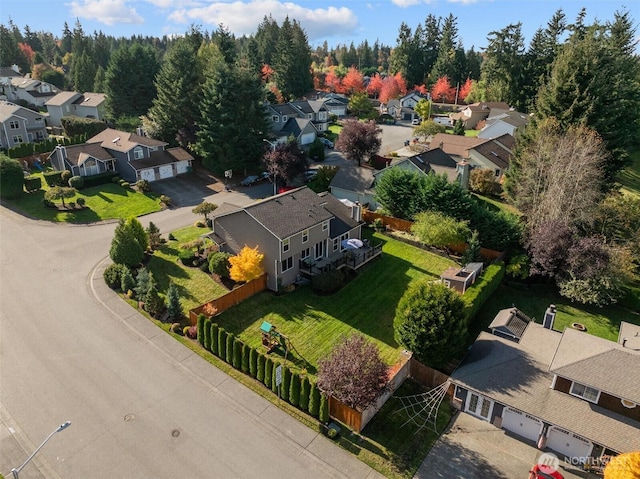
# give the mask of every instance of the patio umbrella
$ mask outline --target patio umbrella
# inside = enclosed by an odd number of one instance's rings
[[[359,239],[355,238],[350,238],[352,239],[343,240],[341,243],[343,248],[352,249],[358,249],[362,247],[363,246],[363,242]]]

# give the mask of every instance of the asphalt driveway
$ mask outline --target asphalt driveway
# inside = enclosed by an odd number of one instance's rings
[[[427,456],[413,478],[416,479],[526,479],[529,471],[543,452],[531,445],[509,435],[503,430],[465,413],[458,413],[448,430],[440,437]],[[567,479],[596,479],[597,476],[573,468],[568,469],[561,465],[559,472]]]

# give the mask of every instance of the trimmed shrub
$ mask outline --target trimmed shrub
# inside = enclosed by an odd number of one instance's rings
[[[232,363],[233,367],[239,370],[241,369],[243,353],[243,346],[244,346],[243,342],[238,339],[234,339],[232,345],[233,351]]]
[[[291,372],[287,366],[283,366],[282,378],[282,382],[280,386],[280,395],[285,401],[289,401],[289,392],[291,381]]]
[[[227,253],[221,252],[212,252],[208,257],[209,271],[220,276],[224,278],[229,278],[229,267],[230,269],[229,259],[232,255]]]
[[[111,178],[111,182],[117,184],[118,184],[122,181],[121,177],[120,177],[116,175]]]
[[[151,189],[150,185],[148,181],[149,180],[139,180],[136,184],[136,188],[141,192],[149,192]]]
[[[121,285],[121,277],[123,269],[121,264],[111,264],[104,270],[103,275],[106,284],[112,289],[118,289]]]
[[[80,189],[84,187],[84,181],[83,177],[79,176],[72,176],[68,181],[68,185],[73,188]]]
[[[232,333],[227,332],[227,336],[225,342],[225,361],[230,364],[233,365],[233,359],[234,357],[233,352],[233,348],[235,337]]]
[[[256,376],[255,376],[257,380],[264,383],[265,371],[265,356],[261,353],[257,353],[257,367]]]
[[[251,377],[256,378],[257,371],[257,367],[258,353],[255,348],[249,348],[249,373]]]
[[[112,171],[108,171],[100,174],[83,177],[84,179],[84,184],[85,188],[87,188],[104,184],[111,182],[113,177],[115,177],[116,173]]]
[[[212,322],[211,321],[210,332],[210,350],[214,355],[218,355],[219,348],[218,347],[218,333],[219,329],[217,324]]]
[[[309,411],[309,403],[310,397],[311,385],[307,377],[302,377],[300,380],[300,385],[299,406],[301,410],[305,411]]]
[[[226,356],[226,343],[227,333],[225,329],[221,327],[219,327],[218,332],[218,349],[217,356],[224,360]]]
[[[199,314],[197,318],[197,338],[199,343],[204,346],[205,342],[204,323],[206,318],[203,314]]]
[[[204,321],[203,328],[204,338],[203,345],[206,350],[210,351],[211,347],[211,322],[210,318],[206,317]]]
[[[159,199],[160,202],[168,207],[172,206],[172,198],[166,195],[161,195]]]
[[[120,186],[125,189],[129,189],[130,187],[130,183],[125,181],[124,181],[120,183]]]
[[[301,381],[300,377],[296,372],[291,374],[290,382],[289,393],[288,392],[289,401],[292,405],[297,406],[299,405],[300,397],[301,385]]]
[[[186,336],[191,339],[196,339],[197,337],[197,327],[195,326],[189,326],[188,328],[187,326],[187,331]]]
[[[318,294],[330,294],[339,290],[344,285],[344,276],[341,269],[336,269],[314,276],[312,280],[312,290]]]
[[[72,201],[68,203],[68,207],[71,209],[75,209],[76,203]]]
[[[50,187],[59,186],[62,184],[61,173],[60,171],[50,171],[48,172],[44,172],[43,175],[46,184]]]
[[[249,345],[243,344],[242,351],[241,366],[241,370],[245,373],[249,374],[249,365],[250,353],[253,349],[248,346]]]
[[[310,388],[309,401],[308,408],[309,414],[317,418],[319,413],[320,405],[320,392],[315,383],[311,383]]]
[[[83,207],[85,206],[86,202],[85,198],[81,197],[80,196],[77,200],[77,202],[78,206]]]
[[[489,265],[472,286],[469,287],[462,296],[462,299],[465,304],[464,311],[467,318],[467,325],[471,322],[481,308],[488,299],[499,287],[505,275],[505,263],[501,261]]]
[[[60,178],[62,183],[65,184],[69,182],[73,175],[71,171],[69,170],[63,170],[60,174]]]
[[[127,292],[134,289],[136,285],[136,282],[129,268],[123,265],[121,269],[121,281],[120,288],[122,292]]]
[[[269,357],[265,357],[265,363],[263,383],[264,383],[266,387],[270,388],[272,383],[273,369],[274,365],[273,360]]]
[[[24,186],[27,191],[28,192],[32,192],[41,189],[42,184],[41,177],[37,176],[32,176],[24,178]]]
[[[321,393],[319,410],[318,414],[318,418],[321,423],[326,423],[329,419],[329,405],[327,396]]]
[[[46,208],[51,208],[55,207],[55,204],[51,201],[45,198],[44,198],[40,201],[42,201],[42,205]]]

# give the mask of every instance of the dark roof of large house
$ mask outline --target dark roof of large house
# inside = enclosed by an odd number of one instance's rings
[[[510,163],[510,153],[498,143],[492,140],[490,140],[472,148],[500,168],[504,169],[508,167]]]
[[[474,137],[468,137],[443,133],[437,133],[432,139],[430,145],[430,149],[441,148],[445,153],[467,159],[469,155],[469,150],[476,147],[481,144],[490,140]]]
[[[299,113],[298,112],[293,106],[288,103],[283,103],[285,104],[273,104],[269,105],[270,107],[281,115],[296,115]]]
[[[492,331],[497,331],[502,334],[504,334],[519,340],[522,336],[526,328],[531,321],[532,320],[517,308],[513,307],[513,308],[504,309],[499,312],[489,326]]]
[[[513,150],[515,146],[515,138],[511,135],[507,133],[493,139],[495,142],[502,146],[509,151]]]
[[[530,120],[530,116],[524,113],[519,112],[514,110],[515,111],[508,111],[495,116],[491,116],[486,119],[487,125],[490,125],[498,121],[502,121],[516,128],[528,124]]]
[[[436,165],[453,168],[457,168],[457,162],[453,158],[438,147],[435,148],[409,158],[412,159],[416,159],[416,161],[423,160],[421,161],[430,165]]]
[[[295,118],[289,118],[283,127],[280,131],[298,137],[304,129],[310,122],[310,120],[303,118],[293,117]]]
[[[258,222],[280,239],[285,239],[293,235],[325,221],[331,220],[334,216],[331,212],[324,207],[328,200],[320,197],[306,186],[298,189],[277,195],[256,203],[247,206],[243,209]]]
[[[92,157],[101,160],[109,160],[114,159],[112,155],[98,144],[79,144],[77,145],[65,146],[66,154],[68,163],[72,165],[78,165],[86,161],[87,157]]]
[[[346,166],[341,166],[333,178],[330,184],[330,187],[360,193],[364,193],[372,188],[374,181],[374,174],[376,171],[370,168],[363,167],[359,167],[355,165],[348,165]]]
[[[179,147],[163,150],[150,151],[150,157],[131,161],[128,163],[137,171],[148,168],[163,165],[175,163],[179,161],[193,159],[189,154]]]
[[[347,206],[328,192],[324,192],[317,195],[326,201],[324,208],[335,216],[330,221],[330,226],[329,230],[331,238],[336,238],[356,227],[359,223],[353,219],[351,215],[351,208]]]
[[[309,102],[310,101],[304,100],[300,100],[296,101],[290,102],[293,107],[297,108],[302,112],[306,114],[310,114],[314,112],[314,111]]]
[[[22,75],[18,72],[17,72],[10,67],[0,67],[0,77],[20,77],[24,76]]]

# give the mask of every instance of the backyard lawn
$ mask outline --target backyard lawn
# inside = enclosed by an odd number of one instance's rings
[[[640,199],[640,150],[636,150],[630,154],[632,162],[631,165],[624,169],[618,176],[618,182],[622,185],[621,191],[625,194],[632,195]]]
[[[161,209],[158,195],[152,192],[142,193],[129,188],[124,188],[117,184],[110,183],[79,190],[75,197],[65,200],[65,204],[76,202],[78,198],[84,198],[86,203],[86,209],[71,209],[64,211],[44,207],[42,203],[45,193],[49,188],[43,178],[41,189],[31,193],[24,193],[20,199],[9,201],[19,211],[34,218],[56,222],[83,223],[90,223],[109,219],[124,218],[143,215],[157,211]],[[32,176],[38,176],[43,177],[41,173]],[[58,199],[55,204],[62,204]]]
[[[294,348],[293,359],[296,367],[307,369],[309,373],[315,374],[319,359],[327,356],[341,337],[357,331],[361,332],[377,345],[384,361],[390,365],[396,362],[399,356],[399,346],[393,338],[393,319],[398,302],[412,281],[437,279],[446,268],[453,265],[453,261],[379,234],[375,234],[370,238],[373,243],[383,242],[383,255],[361,269],[357,277],[338,292],[329,296],[319,296],[312,292],[309,286],[301,287],[290,293],[280,296],[267,291],[256,295],[216,317],[216,322],[251,346],[260,347],[260,326],[263,320],[275,325],[278,331],[289,337]]]

